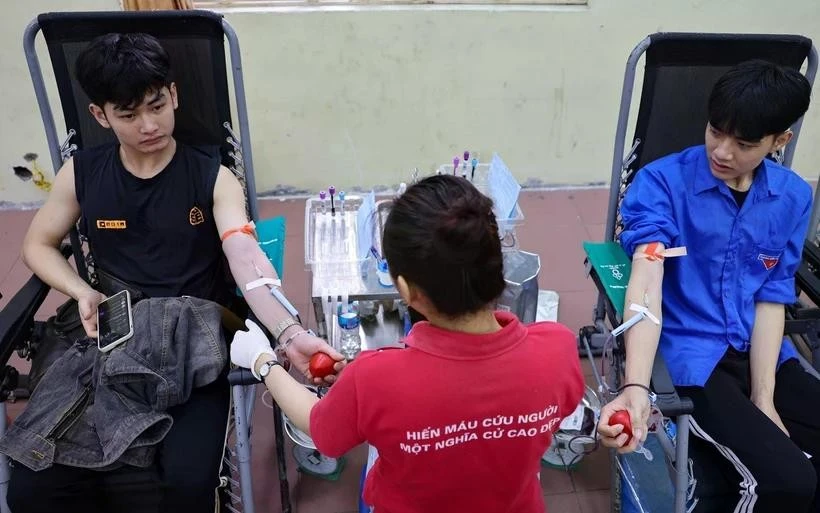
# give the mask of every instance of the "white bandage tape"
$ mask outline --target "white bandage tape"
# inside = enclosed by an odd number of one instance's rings
[[[648,308],[633,303],[630,306],[630,310],[638,313],[611,331],[612,337],[617,337],[633,326],[637,324],[644,319],[648,318],[657,325],[660,325],[660,320],[650,312]]]
[[[659,243],[655,242],[656,243],[651,243],[645,248],[643,252],[637,253],[632,258],[644,258],[653,261],[663,261],[665,258],[687,256],[687,248],[684,246],[669,248],[662,250],[658,250]]]
[[[684,246],[680,247],[676,247],[666,249],[660,253],[666,258],[671,257],[679,257],[687,255],[687,248]]]
[[[252,281],[246,284],[245,290],[248,291],[255,289],[259,287],[268,285],[276,287],[281,287],[281,280],[277,279],[263,277]]]
[[[644,306],[639,305],[632,303],[630,306],[630,310],[636,312],[643,315],[657,325],[660,325],[660,320],[650,312],[648,308]]]

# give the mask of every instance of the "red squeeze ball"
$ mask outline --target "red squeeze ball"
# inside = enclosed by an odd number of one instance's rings
[[[318,378],[323,378],[326,376],[334,373],[335,360],[325,353],[321,352],[316,352],[311,358],[309,362],[309,371],[312,376]]]
[[[622,425],[623,429],[622,433],[629,435],[624,445],[628,445],[632,438],[632,428],[631,419],[628,410],[619,410],[614,412],[609,419],[608,424],[611,426],[618,425]]]

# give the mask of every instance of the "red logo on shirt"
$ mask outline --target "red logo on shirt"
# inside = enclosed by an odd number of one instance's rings
[[[779,258],[778,256],[763,255],[762,253],[758,255],[758,259],[762,262],[766,270],[770,270],[778,264]]]

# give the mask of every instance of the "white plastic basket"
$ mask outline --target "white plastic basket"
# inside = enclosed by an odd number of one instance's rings
[[[514,235],[515,229],[524,222],[524,214],[518,202],[511,213],[502,214],[494,207],[494,212],[499,229],[499,235],[502,240],[515,240]],[[466,168],[466,179],[470,181],[479,191],[495,201],[489,182],[489,177],[490,163],[479,163],[476,167],[474,176],[470,164]],[[452,163],[443,165],[438,168],[438,174],[443,174],[454,175],[454,167]],[[461,165],[455,172],[455,176],[464,176],[465,170]]]
[[[321,199],[309,197],[305,205],[305,268],[318,276],[330,276],[340,279],[360,275],[362,265],[368,254],[360,254],[358,246],[360,236],[358,222],[359,210],[363,204],[362,196],[347,195],[342,208],[337,197],[335,201],[335,215],[331,211],[330,200],[325,200],[324,210]],[[367,229],[375,230],[375,221],[367,223]]]

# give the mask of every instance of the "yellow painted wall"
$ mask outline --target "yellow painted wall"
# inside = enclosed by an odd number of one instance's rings
[[[625,59],[635,44],[647,34],[657,31],[774,32],[804,34],[820,42],[820,1],[792,0],[786,7],[770,0],[591,0],[587,8],[454,8],[416,7],[264,12],[227,12],[241,39],[258,185],[259,191],[316,191],[332,182],[339,188],[394,184],[406,179],[414,166],[428,172],[466,148],[485,157],[497,150],[520,181],[547,184],[583,184],[608,181],[616,117]],[[50,172],[44,136],[22,51],[21,37],[25,24],[38,12],[65,8],[65,1],[36,0],[29,2],[7,2],[0,24],[0,63],[2,70],[0,161],[0,201],[16,203],[42,200],[44,193],[14,177],[10,166],[21,164],[24,152],[36,152]],[[820,169],[820,106],[814,104],[806,119],[794,166],[805,177],[815,177]],[[118,9],[117,0],[74,0],[72,10]]]

